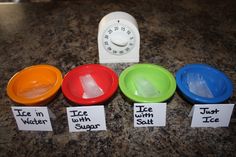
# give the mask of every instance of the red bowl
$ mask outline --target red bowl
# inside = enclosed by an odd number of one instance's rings
[[[65,96],[66,97],[71,101],[77,104],[85,105],[89,105],[98,104],[103,102],[107,100],[114,94],[118,87],[118,77],[116,73],[111,69],[105,66],[103,66],[99,64],[87,64],[85,65],[79,66],[73,69],[65,75],[62,85],[62,91]],[[103,94],[97,97],[91,98],[83,98],[84,90],[81,82],[80,77],[87,75],[91,75],[91,76],[98,86],[102,89],[103,93]]]

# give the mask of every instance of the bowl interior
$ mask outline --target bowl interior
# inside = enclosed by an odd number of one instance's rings
[[[185,70],[185,71],[181,76],[181,80],[183,87],[193,94],[194,94],[201,97],[208,98],[214,98],[218,97],[222,95],[226,92],[227,88],[227,85],[225,79],[220,74],[219,76],[219,72],[208,68],[192,68]]]
[[[95,64],[91,64],[87,65],[83,65],[76,68],[67,73],[63,81],[62,88],[62,90],[66,97],[75,103],[87,105],[94,104],[105,101],[106,100],[114,93],[117,88],[118,84],[118,78],[114,71],[104,66]]]
[[[19,73],[17,75],[12,86],[12,90],[14,94],[18,97],[26,99],[33,99],[39,97],[43,95],[53,88],[53,87],[57,80],[57,76],[55,72],[51,71],[50,69],[44,68],[40,68],[34,67],[36,68],[30,68]]]
[[[172,75],[165,69],[161,67],[153,65],[139,64],[138,65],[128,68],[123,74],[120,78],[120,82],[121,88],[125,95],[134,100],[140,102],[153,102],[162,101],[168,98],[172,95],[174,91],[176,86],[175,81]]]

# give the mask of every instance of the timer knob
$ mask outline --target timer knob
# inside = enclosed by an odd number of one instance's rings
[[[111,38],[111,42],[115,45],[121,47],[125,47],[128,43],[128,38],[121,34],[114,34]]]

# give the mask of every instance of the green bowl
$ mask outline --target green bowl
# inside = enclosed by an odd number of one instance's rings
[[[170,98],[174,93],[176,89],[176,83],[175,79],[171,73],[163,67],[151,64],[136,64],[127,68],[123,71],[122,72],[119,78],[119,86],[124,95],[136,102],[162,102]]]

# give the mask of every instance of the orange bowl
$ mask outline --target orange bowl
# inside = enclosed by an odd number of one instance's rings
[[[14,75],[9,81],[7,87],[7,93],[10,98],[15,102],[20,104],[29,105],[43,105],[51,100],[55,94],[56,94],[60,87],[62,82],[62,74],[59,69],[53,66],[47,65],[34,65],[36,66],[31,66],[24,69]]]

